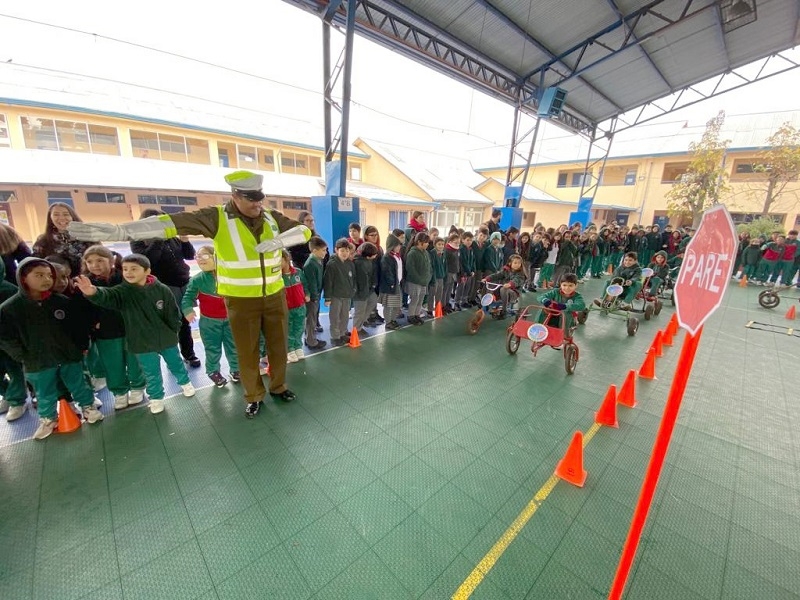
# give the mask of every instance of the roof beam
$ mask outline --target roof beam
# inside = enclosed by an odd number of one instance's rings
[[[530,35],[526,30],[513,20],[497,7],[489,0],[477,0],[477,2],[487,8],[493,14],[501,20],[527,41],[552,58],[554,56],[554,52],[537,39]],[[623,110],[614,101],[609,98],[583,77],[578,77],[584,85],[612,106],[619,111]],[[569,65],[563,65],[569,69]],[[609,0],[612,4],[613,0]]]

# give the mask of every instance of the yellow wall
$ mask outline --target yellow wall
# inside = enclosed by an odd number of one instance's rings
[[[358,140],[355,145],[366,154],[371,155],[367,162],[369,166],[364,168],[362,180],[363,183],[387,189],[416,198],[427,200],[433,200],[428,194],[403,173],[398,170],[388,161],[362,141]]]

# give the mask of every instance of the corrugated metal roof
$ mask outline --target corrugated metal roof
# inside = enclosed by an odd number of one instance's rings
[[[371,202],[382,204],[395,204],[418,205],[422,207],[427,207],[432,210],[438,208],[439,204],[428,200],[407,195],[383,188],[356,182],[347,181],[347,194],[351,196],[357,196],[365,199]]]
[[[435,202],[456,202],[489,205],[493,202],[475,190],[473,186],[481,182],[484,178],[476,173],[468,160],[441,155],[419,150],[392,145],[363,138],[355,141],[357,147],[360,141],[380,155],[425,192]]]

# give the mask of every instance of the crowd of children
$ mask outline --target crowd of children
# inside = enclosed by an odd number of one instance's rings
[[[740,234],[736,260],[734,268],[734,277],[738,280],[745,278],[748,283],[755,285],[775,285],[792,286],[800,269],[800,253],[797,248],[800,243],[797,230],[791,230],[785,236],[779,231],[773,231],[769,239],[763,236],[751,237],[745,232]],[[796,284],[800,288],[800,281]]]
[[[324,348],[328,342],[318,339],[320,303],[329,308],[330,343],[337,347],[348,343],[353,330],[364,336],[368,329],[384,323],[387,330],[400,329],[400,318],[418,326],[441,310],[444,315],[477,306],[480,288],[489,282],[501,304],[500,319],[523,292],[542,290],[541,302],[556,309],[582,310],[585,304],[576,289],[580,279],[599,278],[610,267],[629,284],[624,301],[635,295],[641,270],[636,253],[656,272],[650,284],[657,287],[679,260],[691,235],[653,227],[560,228],[556,230],[537,226],[531,234],[511,227],[504,234],[488,224],[472,232],[451,228],[446,237],[426,225],[422,213],[414,213],[407,229],[393,229],[382,247],[378,230],[371,226],[350,225],[349,236],[336,241],[329,259],[327,242],[316,236],[310,239],[304,264],[293,264],[289,253],[283,252],[282,270],[289,315],[287,349],[289,363],[304,359],[304,346],[314,351]],[[27,258],[17,265],[18,288],[4,282],[0,290],[0,393],[8,406],[7,421],[19,419],[26,411],[27,380],[37,395],[40,424],[34,438],[45,439],[55,428],[57,400],[67,397],[79,407],[89,424],[102,420],[87,372],[107,385],[117,410],[141,403],[147,393],[151,413],[163,412],[165,392],[161,374],[162,358],[187,397],[195,393],[177,347],[182,318],[197,324],[205,348],[207,377],[218,387],[240,381],[237,356],[223,298],[218,295],[214,246],[199,247],[196,257],[200,272],[192,277],[179,307],[171,290],[152,276],[148,258],[136,253],[122,258],[101,244],[84,249],[79,274],[63,257]],[[796,245],[797,232],[790,232],[788,240],[776,235],[771,242],[758,245],[758,261],[753,262],[753,243],[743,240],[739,261],[746,276],[768,280],[795,276],[797,257],[785,248]],[[227,376],[220,371],[223,351],[229,366]]]

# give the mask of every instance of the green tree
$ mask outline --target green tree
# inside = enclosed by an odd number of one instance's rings
[[[774,231],[780,231],[781,233],[785,233],[785,229],[783,225],[768,217],[762,217],[752,221],[752,222],[740,224],[736,228],[738,233],[747,232],[752,239],[761,236],[768,240]]]
[[[698,226],[704,211],[713,205],[718,203],[721,196],[729,190],[724,165],[725,154],[730,140],[720,140],[720,131],[725,119],[725,111],[721,111],[706,123],[706,128],[700,141],[690,143],[689,148],[691,160],[687,170],[667,194],[667,206],[670,216],[691,216],[693,228]]]
[[[787,185],[791,182],[795,182],[800,174],[800,131],[794,127],[788,122],[784,122],[782,126],[767,140],[769,147],[759,154],[759,161],[753,168],[754,172],[763,173],[767,175],[766,188],[761,190],[764,196],[761,214],[766,218],[775,203],[779,201],[782,195],[787,194]],[[794,191],[795,200],[796,202],[796,191]]]

